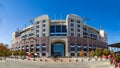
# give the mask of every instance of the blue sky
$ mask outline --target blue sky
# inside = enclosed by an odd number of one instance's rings
[[[32,18],[37,18],[35,17],[42,15],[47,14],[52,18],[50,19],[55,19],[55,15],[56,15],[56,19],[60,19],[60,15],[62,15],[62,19],[65,19],[67,14],[76,14],[82,17],[86,16],[87,17],[91,20],[86,23],[98,29],[100,29],[100,25],[102,25],[103,29],[108,33],[108,42],[109,44],[114,43],[120,42],[120,1],[118,0],[0,0],[0,42],[7,43],[10,45],[11,45],[11,36],[12,32],[16,31],[16,27],[19,26],[21,30],[23,27],[24,29],[24,24],[30,25],[29,19]]]

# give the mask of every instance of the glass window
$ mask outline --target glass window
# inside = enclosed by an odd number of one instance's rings
[[[71,36],[74,36],[74,33],[71,33]]]
[[[45,32],[47,30],[43,29],[42,32]]]
[[[70,47],[70,51],[75,51],[75,48],[74,47]]]
[[[84,32],[83,35],[88,35],[88,33]]]
[[[23,38],[28,37],[26,36],[28,35],[24,35],[24,36],[21,37]]]
[[[40,32],[38,31],[40,30],[36,30],[36,33]]]
[[[33,36],[33,33],[30,33],[29,36]]]
[[[39,25],[37,25],[36,28],[39,28]]]
[[[80,29],[77,29],[78,32],[80,32]]]
[[[61,34],[56,34],[56,36],[61,36]]]
[[[36,48],[40,48],[39,43],[38,45],[37,43]]]
[[[42,44],[42,47],[46,47],[46,44]]]
[[[50,32],[53,33],[55,32],[55,26],[50,26]]]
[[[39,48],[36,48],[36,52],[40,51],[39,50]]]
[[[75,53],[71,53],[71,56],[75,56]]]
[[[90,34],[91,37],[94,35]]]
[[[37,34],[36,37],[39,37],[39,34]]]
[[[76,49],[79,51],[81,51],[81,48],[79,47]]]
[[[63,36],[67,36],[67,34],[60,34]]]
[[[55,34],[50,34],[50,36],[55,36]]]
[[[87,51],[87,48],[83,48],[84,51]]]
[[[66,25],[53,25],[55,26],[50,26],[50,36],[66,36],[67,34]]]
[[[77,20],[77,23],[80,23],[80,20]]]
[[[97,38],[97,35],[94,35],[95,38]]]
[[[71,31],[74,31],[73,27],[72,29],[71,27]]]
[[[43,24],[43,28],[44,27],[47,25]]]
[[[71,26],[74,26],[73,22],[72,24],[71,22]]]
[[[46,34],[44,33],[42,34],[43,38]]]
[[[78,46],[81,46],[81,44],[78,44]]]
[[[84,44],[84,46],[87,46],[87,44]]]
[[[44,23],[47,21],[45,20],[41,21]]]
[[[35,23],[38,24],[39,24],[39,20],[38,22]]]
[[[56,25],[56,32],[61,32],[61,26],[60,25]]]
[[[87,46],[83,46],[83,48],[87,48]]]
[[[74,44],[70,44],[70,46],[76,46]]]
[[[92,48],[92,45],[89,45],[89,48]]]
[[[80,36],[80,34],[77,35]]]
[[[46,51],[46,48],[44,47],[42,47],[42,51]]]
[[[87,28],[83,28],[84,31],[87,31]]]
[[[42,53],[42,56],[46,56],[46,53]]]
[[[74,22],[73,18],[72,20],[71,18],[71,22]]]
[[[63,25],[62,28],[62,32],[67,32],[66,25]]]
[[[42,51],[45,52],[46,52],[46,44],[42,44]]]
[[[80,27],[79,23],[77,26],[78,27]]]

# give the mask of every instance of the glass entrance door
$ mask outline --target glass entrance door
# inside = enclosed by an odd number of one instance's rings
[[[65,45],[61,43],[56,43],[52,45],[52,56],[56,56],[54,55],[61,56],[65,56]]]

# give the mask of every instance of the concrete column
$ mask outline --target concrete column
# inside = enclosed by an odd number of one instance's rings
[[[42,57],[42,44],[40,44],[40,50],[39,48],[40,51],[39,56]]]
[[[89,56],[89,50],[90,52],[89,45],[89,38],[87,38],[87,56]]]
[[[49,54],[47,53],[49,52],[46,52],[46,56],[47,58]]]
[[[28,45],[29,49],[28,47],[28,52],[31,53],[30,49],[30,45]]]
[[[46,45],[46,57],[50,56],[49,55],[49,47],[50,46]]]
[[[77,42],[75,42],[75,57],[77,57]]]
[[[51,42],[49,42],[49,49],[48,56],[51,56]]]
[[[35,54],[36,52],[36,45],[35,44],[33,49]]]
[[[69,44],[68,40],[66,41],[65,42],[65,54],[66,52],[65,56],[69,57],[70,56],[69,51]]]

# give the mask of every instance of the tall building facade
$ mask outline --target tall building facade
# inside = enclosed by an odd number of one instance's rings
[[[103,48],[101,49],[107,48],[107,35],[105,31],[103,30],[98,30],[84,23],[83,22],[81,17],[77,15],[73,14],[69,14],[68,16],[67,14],[66,20],[50,20],[50,17],[47,15],[43,15],[38,17],[34,19],[34,24],[23,29],[24,30],[17,31],[12,34],[12,44],[11,49],[14,50],[24,50],[27,54],[33,52],[37,54],[41,57],[45,57],[54,56],[56,54],[60,55],[61,56],[68,56],[66,57],[75,56],[79,56],[80,51],[83,50],[85,51],[85,55],[86,55],[90,52],[88,51],[95,50],[97,48]]]

